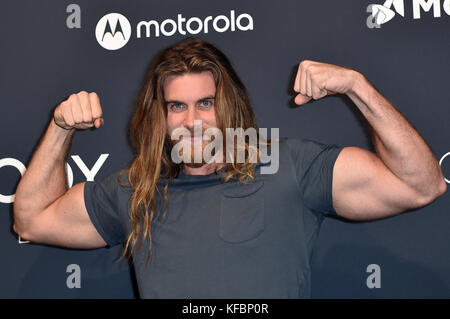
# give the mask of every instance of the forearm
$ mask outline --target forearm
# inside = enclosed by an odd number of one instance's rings
[[[400,112],[369,83],[365,77],[357,72],[355,84],[352,89],[347,94],[367,120],[371,127],[374,145],[377,155],[390,170],[400,179],[415,189],[421,194],[432,197],[441,192],[445,183],[442,171],[436,158],[427,144],[420,135]]]
[[[67,191],[67,179],[65,169],[65,164],[72,137],[75,130],[66,130],[61,128],[52,120],[45,133],[32,158],[24,175],[21,179],[17,188],[14,205],[14,214],[16,226],[22,227],[34,216],[42,211]]]

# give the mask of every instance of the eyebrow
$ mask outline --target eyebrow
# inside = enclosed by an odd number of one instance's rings
[[[206,100],[211,99],[215,99],[215,96],[210,95],[208,96],[207,96],[197,100],[196,103]],[[173,103],[186,104],[186,103],[180,101],[174,100],[168,100],[170,101],[166,101],[166,105],[167,104]]]

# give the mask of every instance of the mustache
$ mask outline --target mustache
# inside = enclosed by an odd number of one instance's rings
[[[172,144],[177,142],[181,140],[182,138],[187,137],[202,137],[202,138],[206,137],[206,140],[214,140],[215,138],[214,134],[211,133],[211,129],[213,132],[217,130],[221,131],[220,130],[220,129],[216,127],[208,127],[204,126],[202,127],[201,128],[201,133],[198,132],[200,128],[201,127],[180,127],[176,128],[170,132],[166,132],[166,140],[172,143]],[[178,138],[172,138],[172,136],[176,130],[180,130],[183,134],[177,134]],[[210,130],[209,132],[207,131]]]

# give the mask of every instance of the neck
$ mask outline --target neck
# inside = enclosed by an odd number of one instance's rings
[[[223,163],[217,164],[219,163],[209,163],[199,167],[193,167],[185,165],[183,165],[183,172],[188,175],[208,175],[213,173],[226,165]]]

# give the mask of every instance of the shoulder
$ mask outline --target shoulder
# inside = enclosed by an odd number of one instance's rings
[[[308,138],[297,137],[295,138],[284,138],[284,142],[288,148],[289,150],[294,151],[300,149],[305,149],[322,148],[328,146],[328,144],[321,142],[317,140],[310,139]]]
[[[326,143],[316,140],[305,138],[285,138],[285,142],[286,146],[289,151],[294,157],[300,156],[310,157],[314,157],[324,151],[333,150],[333,149],[338,150],[342,149],[344,147],[337,144],[330,143]]]
[[[119,170],[97,179],[94,181],[87,181],[85,186],[89,192],[89,190],[100,189],[106,193],[116,193],[122,191],[126,191],[131,189],[128,179],[128,171],[124,169],[123,170]]]

